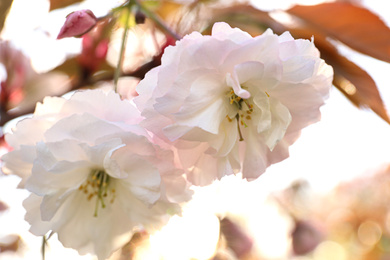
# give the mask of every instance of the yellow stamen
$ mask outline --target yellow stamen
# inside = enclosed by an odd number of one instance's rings
[[[99,205],[103,208],[107,207],[106,206],[104,199],[110,195],[110,203],[113,203],[115,199],[115,189],[108,190],[109,186],[112,181],[110,176],[103,170],[93,170],[90,174],[88,178],[78,189],[87,195],[87,201],[89,201],[96,196],[96,202],[94,216],[97,217]],[[111,193],[108,191],[112,191]]]

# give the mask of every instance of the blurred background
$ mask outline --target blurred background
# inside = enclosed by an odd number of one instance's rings
[[[374,0],[356,1],[313,1],[256,0],[250,1],[151,1],[150,8],[170,30],[182,36],[194,30],[206,33],[214,21],[224,21],[258,36],[269,26],[278,34],[288,29],[295,37],[314,38],[314,42],[324,55],[324,59],[335,68],[335,85],[325,106],[321,110],[323,120],[303,130],[300,138],[290,149],[290,158],[272,166],[256,181],[248,182],[237,176],[226,177],[208,187],[195,188],[195,197],[185,208],[182,217],[173,217],[166,227],[154,234],[137,233],[127,245],[113,255],[111,259],[218,260],[226,259],[315,260],[385,260],[390,258],[390,128],[386,107],[390,106],[390,89],[388,75],[390,71],[390,7],[387,1]],[[56,39],[68,13],[76,10],[91,9],[97,17],[109,16],[111,8],[120,6],[124,1],[106,1],[102,0],[68,1],[70,5],[59,6],[60,1],[36,0],[0,0],[0,19],[3,24],[0,36],[0,99],[2,130],[5,134],[15,123],[14,118],[33,112],[35,104],[47,95],[62,95],[70,91],[83,88],[112,88],[112,75],[118,59],[123,27],[122,13],[113,20],[102,18],[98,28],[80,38]],[[18,177],[0,174],[0,259],[41,259],[42,238],[29,233],[22,202],[29,192],[17,189]],[[119,81],[119,91],[123,97],[135,96],[134,87],[147,71],[158,64],[161,53],[166,46],[175,42],[172,34],[150,17],[142,24],[133,25],[128,36],[122,76]],[[46,248],[46,259],[95,259],[91,255],[79,256],[75,250],[63,248],[53,235]],[[0,144],[0,156],[9,150],[2,138]],[[358,51],[353,43],[361,43]],[[304,9],[318,7],[325,9]]]

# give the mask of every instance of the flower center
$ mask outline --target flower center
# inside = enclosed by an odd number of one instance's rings
[[[98,209],[100,203],[102,208],[106,208],[105,199],[108,199],[108,194],[110,194],[110,203],[113,203],[115,199],[115,188],[110,188],[111,177],[103,170],[97,170],[92,170],[84,184],[80,185],[79,190],[83,192],[87,196],[87,200],[89,201],[96,196],[96,204],[95,209],[94,216],[97,217]]]
[[[248,102],[248,99],[244,99],[236,95],[232,89],[228,94],[230,106],[231,105],[235,105],[238,109],[238,111],[235,117],[236,119],[238,132],[239,134],[239,141],[243,141],[244,140],[242,135],[240,126],[248,127],[247,123],[246,125],[246,120],[251,120],[251,115],[253,112],[253,105]],[[230,118],[228,115],[226,116],[229,122],[233,122],[233,118]]]

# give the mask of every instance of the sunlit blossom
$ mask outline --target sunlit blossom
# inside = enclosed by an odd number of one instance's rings
[[[50,97],[45,98],[42,104],[38,103],[33,117],[20,121],[12,133],[6,136],[6,141],[15,149],[2,157],[5,172],[16,174],[22,177],[21,185],[33,193],[23,202],[27,212],[25,218],[31,225],[30,231],[36,235],[44,235],[51,231],[58,233],[58,237],[64,246],[77,249],[80,254],[91,253],[96,254],[99,259],[105,259],[114,251],[128,242],[135,227],[141,227],[151,230],[158,228],[168,220],[169,215],[181,212],[179,203],[188,200],[191,195],[181,171],[174,166],[172,152],[161,148],[151,143],[145,130],[136,124],[139,122],[139,113],[129,101],[120,99],[119,95],[111,91],[105,94],[101,89],[74,93],[69,99]]]
[[[254,38],[237,28],[233,29],[225,23],[215,23],[211,36],[204,36],[196,31],[177,42],[176,46],[167,48],[162,59],[162,65],[150,71],[137,87],[139,94],[135,101],[145,119],[142,123],[145,127],[167,142],[172,142],[176,146],[181,163],[187,170],[189,180],[198,185],[205,185],[226,175],[242,172],[244,178],[251,180],[261,175],[270,164],[278,162],[288,157],[288,148],[298,137],[302,128],[321,119],[319,107],[323,105],[331,85],[333,74],[332,68],[319,58],[319,53],[311,40],[294,40],[288,32],[278,36],[269,30]]]

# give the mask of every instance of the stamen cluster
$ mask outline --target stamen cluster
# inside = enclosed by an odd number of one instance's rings
[[[106,208],[105,199],[110,193],[110,204],[114,203],[116,195],[115,194],[116,191],[114,187],[110,188],[110,183],[112,178],[103,170],[92,170],[88,178],[84,184],[80,185],[79,190],[83,192],[83,193],[87,195],[87,200],[89,201],[96,196],[96,203],[94,216],[97,217],[99,202],[100,202],[102,208]]]

